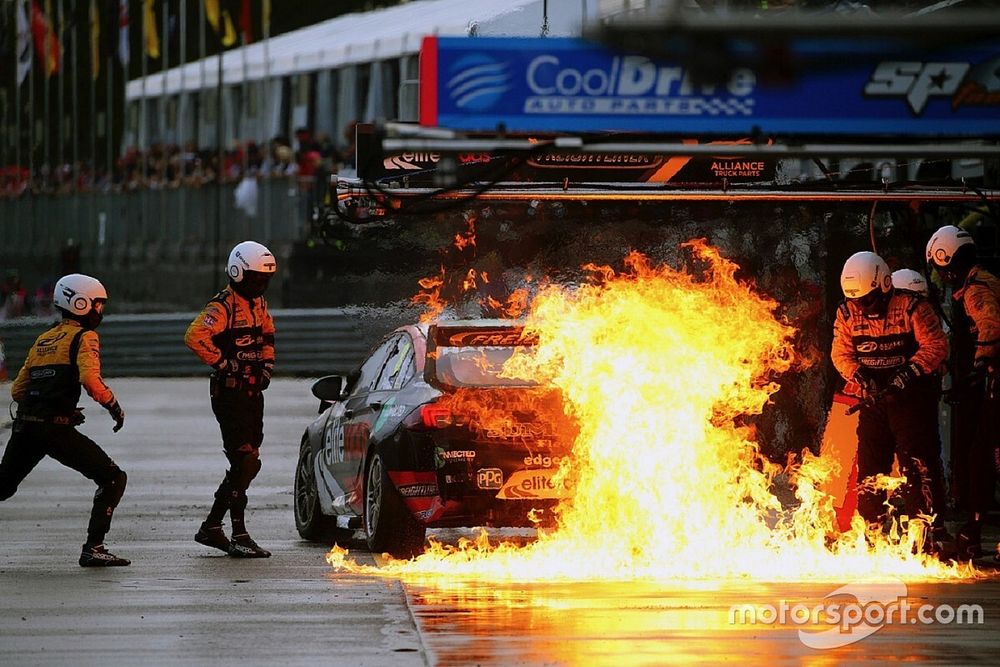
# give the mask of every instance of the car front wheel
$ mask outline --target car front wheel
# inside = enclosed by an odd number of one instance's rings
[[[410,558],[423,552],[426,528],[417,522],[406,507],[388,476],[383,456],[375,450],[370,457],[365,479],[364,526],[367,544],[370,550],[377,553],[386,552],[398,558]]]

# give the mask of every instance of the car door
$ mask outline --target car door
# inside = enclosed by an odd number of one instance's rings
[[[372,425],[376,420],[384,400],[380,398],[385,392],[376,390],[378,381],[389,357],[397,353],[401,334],[394,334],[381,343],[361,366],[359,376],[343,403],[343,412],[329,423],[330,435],[327,439],[334,449],[332,471],[339,486],[346,491],[345,503],[355,511],[360,511],[362,483],[361,478],[361,465],[369,441]]]

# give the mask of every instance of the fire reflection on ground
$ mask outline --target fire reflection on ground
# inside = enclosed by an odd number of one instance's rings
[[[955,606],[976,602],[984,608],[983,624],[888,624],[858,640],[828,649],[808,648],[799,636],[831,629],[823,623],[752,624],[733,622],[731,607],[737,605],[805,607],[821,604],[837,586],[826,584],[787,584],[682,582],[666,584],[633,582],[590,582],[547,584],[505,584],[435,580],[434,585],[406,584],[409,603],[434,664],[542,664],[633,665],[732,662],[773,663],[775,658],[820,665],[870,659],[960,663],[993,660],[1000,645],[1000,635],[996,631],[1000,617],[1000,580],[975,583],[911,585],[906,600],[912,606],[929,603]]]

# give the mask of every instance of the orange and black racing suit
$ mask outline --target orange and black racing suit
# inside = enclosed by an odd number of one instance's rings
[[[274,325],[263,297],[248,300],[228,286],[213,298],[187,328],[185,342],[201,360],[214,369],[210,383],[211,404],[222,434],[223,446],[230,466],[215,495],[215,501],[208,520],[209,525],[219,525],[226,511],[230,512],[234,534],[246,532],[243,522],[247,499],[246,491],[260,469],[259,451],[263,438],[263,391],[267,386],[274,364]]]
[[[838,307],[831,354],[834,365],[852,387],[857,373],[872,380],[879,400],[864,402],[860,411],[858,429],[858,479],[891,472],[894,453],[908,482],[902,490],[908,516],[936,514],[940,526],[944,495],[938,424],[938,402],[940,394],[940,370],[947,356],[948,344],[938,316],[929,302],[917,294],[898,290],[892,293],[883,317],[867,317],[856,303],[845,301]],[[866,521],[876,522],[884,509],[885,494],[861,487],[857,508]],[[899,390],[890,389],[893,377],[910,364],[917,366],[922,373]]]
[[[953,293],[955,342],[952,358],[956,405],[956,436],[953,448],[956,500],[959,506],[981,515],[989,510],[994,500],[995,477],[1000,464],[1000,360],[1000,279],[976,265],[971,271],[962,287]],[[971,386],[965,381],[977,364],[984,369],[989,369],[986,378],[980,378]]]
[[[83,328],[76,320],[64,319],[36,339],[11,388],[12,398],[19,403],[12,434],[0,465],[0,500],[5,500],[15,493],[20,483],[46,455],[86,476],[97,484],[88,530],[88,545],[100,545],[110,526],[112,515],[124,492],[127,476],[98,445],[74,428],[84,420],[77,407],[82,385],[93,399],[106,408],[115,404],[115,396],[101,378],[99,339],[95,331]]]

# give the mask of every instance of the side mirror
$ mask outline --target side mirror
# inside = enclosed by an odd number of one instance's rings
[[[346,384],[344,376],[339,375],[329,375],[321,378],[314,383],[311,388],[312,394],[321,401],[319,412],[323,412],[331,403],[341,399]]]

